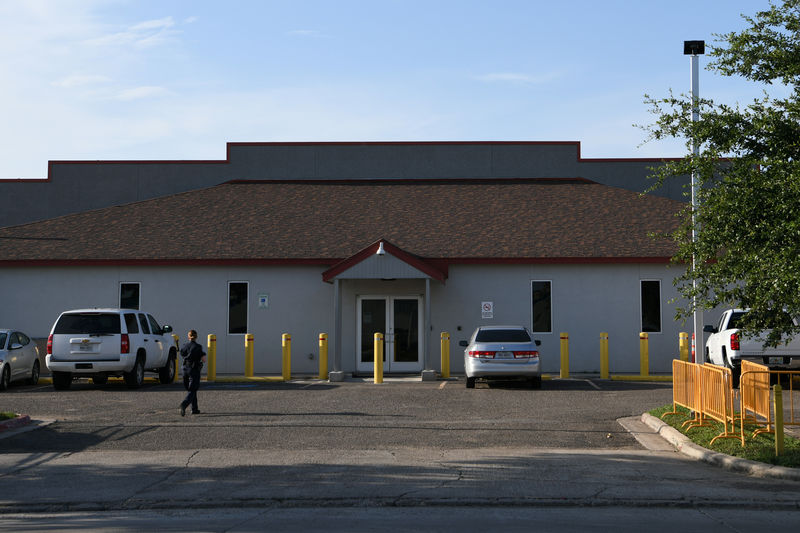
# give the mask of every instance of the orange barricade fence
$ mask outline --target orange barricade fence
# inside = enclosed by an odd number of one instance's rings
[[[735,416],[732,389],[732,374],[730,369],[709,364],[705,364],[700,367],[701,383],[701,402],[703,415],[722,423],[724,428],[723,432],[713,438],[711,444],[720,438],[740,438],[735,433]],[[731,431],[728,430],[729,424]]]
[[[694,414],[694,418],[684,423],[683,425],[692,424],[692,428],[703,424],[703,411],[701,403],[699,365],[678,359],[674,359],[672,363],[673,377],[673,411],[664,413],[661,418],[669,415],[682,414],[677,411],[677,406],[681,406],[687,408]]]
[[[789,394],[789,415],[788,420],[784,417],[783,425],[800,425],[800,420],[795,419],[793,388],[794,378],[800,376],[800,371],[793,371],[771,370],[765,365],[743,360],[741,367],[740,389],[741,407],[741,440],[744,445],[744,423],[765,426],[756,429],[753,433],[752,438],[762,433],[774,433],[773,422],[775,417],[772,408],[770,381],[773,375],[780,381],[781,377],[788,376]]]

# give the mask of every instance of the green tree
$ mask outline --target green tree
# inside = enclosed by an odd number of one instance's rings
[[[743,31],[714,36],[718,45],[711,45],[709,69],[727,76],[737,76],[768,86],[762,97],[745,106],[716,104],[710,98],[698,101],[700,119],[694,123],[691,119],[692,103],[690,95],[654,99],[645,95],[645,101],[656,116],[656,122],[644,128],[649,134],[648,139],[685,138],[689,155],[654,170],[658,186],[671,177],[695,174],[700,185],[695,213],[697,239],[692,241],[692,206],[682,213],[683,227],[671,236],[678,243],[675,261],[690,266],[675,281],[678,291],[689,303],[678,310],[678,318],[687,318],[695,308],[744,307],[752,309],[743,325],[746,334],[758,334],[767,328],[774,328],[766,340],[769,346],[800,332],[785,316],[800,316],[800,0],[785,0],[751,16],[742,15],[748,26]],[[694,142],[700,147],[698,156],[691,155]]]

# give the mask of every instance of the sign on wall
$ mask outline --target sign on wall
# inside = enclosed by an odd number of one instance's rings
[[[481,305],[481,311],[483,319],[489,319],[493,318],[493,302],[489,301],[484,301]]]

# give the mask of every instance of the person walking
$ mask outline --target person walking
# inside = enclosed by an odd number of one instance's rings
[[[180,412],[181,416],[185,416],[186,408],[191,404],[192,410],[192,414],[200,414],[197,398],[197,391],[199,388],[202,367],[206,359],[206,355],[203,351],[201,345],[196,342],[197,334],[195,330],[188,331],[188,342],[183,345],[180,350],[183,361],[183,374],[184,386],[187,391],[186,396],[180,405]]]

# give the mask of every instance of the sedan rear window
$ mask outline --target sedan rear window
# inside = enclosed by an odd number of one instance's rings
[[[81,313],[77,314],[65,314],[60,317],[54,329],[54,334],[119,334],[121,330],[120,318],[119,314],[103,313]]]
[[[475,341],[478,342],[518,342],[522,343],[527,342],[531,342],[531,338],[526,330],[518,329],[490,329],[486,330],[481,330],[477,333]]]

